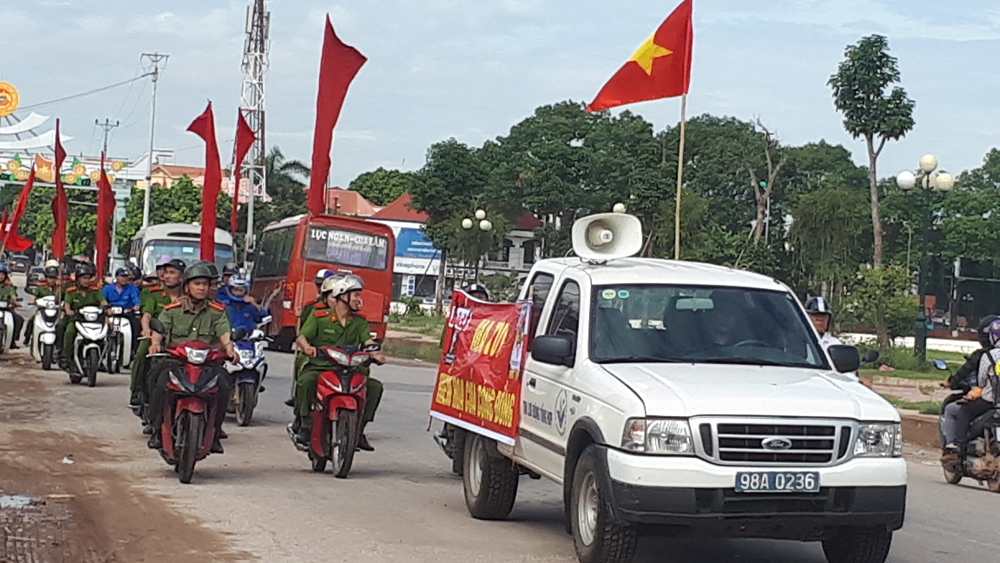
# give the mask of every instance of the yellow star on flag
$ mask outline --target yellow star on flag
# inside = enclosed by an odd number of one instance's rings
[[[654,36],[650,36],[637,50],[629,60],[634,61],[642,68],[647,75],[651,75],[652,71],[653,61],[657,58],[674,54],[672,51],[654,43]]]

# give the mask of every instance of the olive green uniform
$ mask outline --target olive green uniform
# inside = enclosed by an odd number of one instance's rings
[[[315,310],[306,320],[299,333],[314,347],[361,346],[371,339],[369,323],[363,317],[355,316],[343,324],[329,309]],[[320,350],[316,357],[310,357],[298,377],[296,385],[296,399],[295,412],[303,428],[311,427],[310,413],[317,386],[318,376],[334,366],[333,362],[326,358]],[[369,376],[367,380],[367,397],[361,423],[372,422],[384,389],[381,382]],[[368,368],[362,368],[363,372],[368,375]]]
[[[307,304],[303,309],[299,319],[299,328],[301,329],[317,309],[322,310],[328,309],[328,305],[322,302],[321,295],[312,303]],[[293,366],[292,396],[295,397],[296,389],[295,385],[302,368],[310,358],[299,351],[296,355]]]
[[[58,286],[54,287],[51,287],[47,285],[38,285],[34,292],[34,297],[36,301],[41,298],[49,296],[55,296],[59,298],[60,289]]]
[[[148,351],[150,343],[150,339],[142,339],[139,343],[136,353],[131,365],[131,378],[130,389],[132,393],[147,391],[146,380],[149,364]],[[169,293],[157,284],[153,284],[142,289],[140,293],[140,315],[149,313],[152,318],[156,318],[166,305],[170,304],[173,300]]]
[[[0,300],[8,301],[14,304],[16,300],[17,296],[17,292],[16,287],[9,282],[0,283]]]
[[[68,305],[71,311],[75,313],[84,307],[91,306],[101,307],[104,297],[100,287],[96,286],[84,289],[72,286],[67,288],[64,303]],[[76,334],[76,327],[74,322],[72,316],[66,315],[60,322],[63,332],[63,346],[62,348],[63,358],[68,360],[72,357],[73,349],[73,344]]]
[[[12,339],[12,346],[19,342],[21,330],[23,323],[23,319],[16,313],[17,301],[17,289],[9,280],[0,285],[0,300],[9,302],[10,306],[9,310],[12,316],[14,333]]]

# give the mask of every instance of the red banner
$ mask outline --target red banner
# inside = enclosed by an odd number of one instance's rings
[[[479,301],[457,290],[453,297],[431,409],[433,417],[512,445],[518,433],[522,374],[527,346],[527,336],[530,314],[530,303],[490,303]]]

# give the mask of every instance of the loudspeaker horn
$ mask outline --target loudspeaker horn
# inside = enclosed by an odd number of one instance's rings
[[[572,230],[573,251],[582,259],[590,261],[604,261],[633,256],[641,251],[643,240],[641,222],[636,216],[621,213],[602,213],[581,218],[574,223]]]

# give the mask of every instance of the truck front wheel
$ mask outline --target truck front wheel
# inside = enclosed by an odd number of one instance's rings
[[[488,520],[505,520],[512,509],[516,496],[520,472],[512,461],[495,453],[491,455],[489,448],[493,445],[489,439],[474,433],[468,433],[465,441],[463,483],[467,508],[474,518]]]
[[[570,504],[570,522],[577,556],[581,563],[628,563],[633,559],[637,542],[637,533],[631,525],[613,521],[607,494],[597,461],[598,452],[596,446],[590,445],[583,451],[577,463],[573,477]]]
[[[892,532],[882,527],[852,527],[850,528],[841,528],[823,540],[822,545],[828,563],[884,563],[888,556],[891,544]]]

